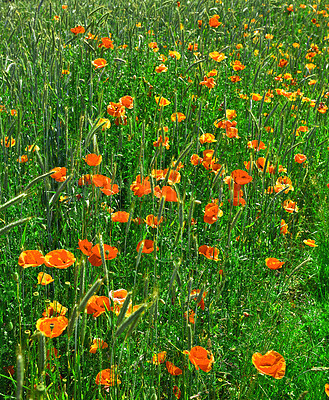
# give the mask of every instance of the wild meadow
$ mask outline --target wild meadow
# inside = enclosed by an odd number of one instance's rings
[[[56,0],[17,0],[0,3],[0,286],[0,399],[80,400],[127,399],[145,400],[268,399],[325,399],[329,394],[329,266],[329,135],[328,130],[329,4],[250,0],[155,1]]]

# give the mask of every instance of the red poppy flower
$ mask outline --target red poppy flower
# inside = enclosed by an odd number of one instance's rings
[[[76,260],[75,256],[70,252],[64,249],[59,249],[61,250],[56,250],[52,251],[45,255],[45,265],[48,267],[52,267],[60,269],[65,269],[72,265]]]
[[[245,171],[241,170],[236,170],[232,172],[231,175],[235,183],[239,185],[243,185],[247,184],[252,181],[252,177]]]
[[[27,250],[23,252],[22,252],[19,257],[18,263],[22,268],[35,267],[39,266],[45,263],[45,259],[41,252],[37,250]]]
[[[98,244],[91,248],[91,254],[88,259],[89,262],[94,266],[100,266],[102,265],[102,261],[100,251],[100,245]],[[105,259],[107,260],[111,260],[117,257],[118,250],[116,247],[112,247],[106,244],[104,244],[104,251]]]
[[[274,258],[266,258],[265,262],[266,262],[267,267],[273,270],[276,270],[282,267],[282,265],[286,262],[280,262],[278,259]]]
[[[271,350],[264,355],[260,353],[254,353],[252,357],[252,362],[255,367],[260,373],[271,376],[276,379],[281,379],[285,376],[286,364],[283,356],[276,352]]]
[[[201,254],[205,256],[207,258],[211,260],[218,261],[219,250],[215,247],[210,247],[206,245],[203,245],[199,247],[199,254]]]
[[[87,314],[93,314],[93,317],[96,318],[105,312],[110,310],[110,301],[108,297],[104,296],[99,296],[95,295],[91,297],[87,303],[86,310],[87,308]]]
[[[213,16],[209,19],[209,23],[210,27],[216,28],[222,24],[223,23],[219,21],[219,15],[215,15]]]
[[[204,218],[204,222],[211,224],[215,223],[217,220],[219,216],[220,218],[223,214],[223,211],[220,209],[219,208],[218,204],[214,203],[208,203],[205,209]]]
[[[137,246],[136,250],[139,252],[141,246],[143,245],[143,248],[142,253],[148,254],[153,252],[154,250],[154,241],[147,239],[140,241]],[[159,247],[157,245],[157,251],[159,251]]]
[[[166,364],[167,369],[170,374],[174,376],[180,375],[182,374],[182,370],[169,361],[167,361]]]
[[[59,317],[55,317],[51,318],[45,317],[38,319],[37,324],[36,322],[36,327],[39,331],[43,333],[44,336],[51,338],[57,337],[61,335],[64,331],[66,328],[68,324],[68,320],[66,317],[62,316],[57,316]]]

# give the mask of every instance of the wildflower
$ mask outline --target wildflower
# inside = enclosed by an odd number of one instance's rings
[[[192,299],[197,300],[199,296],[200,292],[200,290],[199,289],[195,289],[191,291],[190,295],[190,299]],[[206,291],[204,291],[202,295],[201,301],[198,304],[203,311],[205,308],[204,299],[206,296],[208,292]]]
[[[198,21],[198,27],[201,28],[202,24],[202,20],[198,20],[197,23]]]
[[[281,379],[285,376],[286,364],[283,356],[276,352],[271,350],[264,355],[260,353],[254,353],[252,357],[252,362],[256,369],[262,374],[269,375],[276,379]]]
[[[236,71],[240,71],[245,69],[245,66],[238,60],[236,60],[231,63],[231,65],[233,70]]]
[[[193,43],[189,43],[187,50],[190,51],[194,51],[195,53],[198,49],[198,45],[197,43],[191,44]]]
[[[285,220],[282,219],[280,223],[280,232],[282,235],[286,235],[288,232],[288,226],[285,221]]]
[[[241,170],[234,170],[231,174],[232,177],[235,183],[239,185],[243,185],[247,184],[252,181],[252,177],[245,171]]]
[[[114,291],[112,289],[109,293],[109,298],[111,298],[115,304],[117,304],[122,305],[125,301],[128,294],[127,290],[123,289],[119,289]]]
[[[105,37],[101,38],[101,43],[97,46],[100,48],[105,47],[107,49],[112,48],[110,49],[114,49],[113,41],[108,37]]]
[[[205,133],[200,136],[199,140],[201,144],[207,143],[211,143],[216,142],[215,137],[214,135],[209,133]]]
[[[65,269],[72,265],[76,260],[76,259],[72,253],[64,249],[59,249],[61,250],[54,250],[45,255],[45,262],[44,262],[47,267],[52,267],[60,269]]]
[[[173,393],[177,399],[180,399],[181,395],[181,390],[178,388],[179,387],[175,385],[173,388]]]
[[[154,250],[154,241],[147,239],[140,241],[137,246],[136,251],[139,252],[141,246],[143,246],[142,251],[142,253],[149,254],[153,252]],[[159,248],[157,245],[157,250],[158,252]]]
[[[267,148],[266,147],[265,145],[261,140],[259,144],[258,145],[258,140],[251,140],[253,141],[248,141],[247,145],[249,149],[255,149],[257,151],[263,150]]]
[[[105,124],[102,127],[102,131],[103,131],[110,128],[111,127],[111,123],[109,119],[105,118],[100,118],[98,122],[97,121],[97,126],[101,126],[99,125]]]
[[[271,34],[266,34],[265,36],[265,40],[266,39],[270,40],[273,39],[274,36]]]
[[[92,61],[92,63],[95,67],[95,69],[98,69],[103,68],[107,65],[107,61],[106,60],[102,58],[99,58]]]
[[[278,259],[274,258],[266,258],[265,262],[267,267],[273,270],[280,269],[285,262],[280,262]]]
[[[192,165],[196,166],[201,164],[203,161],[203,159],[196,154],[194,154],[192,155],[190,160]]]
[[[76,28],[71,28],[71,32],[75,34],[76,35],[80,33],[85,33],[85,29],[84,27],[79,25],[79,26],[74,27]]]
[[[218,218],[219,216],[220,218],[223,214],[223,211],[220,209],[219,208],[218,204],[214,203],[210,203],[205,207],[204,218],[204,222],[210,224],[212,224],[216,222]]]
[[[128,95],[126,95],[119,99],[120,104],[128,109],[132,109],[133,107],[133,97]]]
[[[166,147],[167,151],[170,147],[169,142],[169,137],[166,136],[164,140],[163,139],[161,135],[160,135],[157,141],[153,142],[153,146],[155,147],[159,147],[162,143],[162,146]]]
[[[15,146],[16,140],[13,138],[10,139],[10,141],[8,136],[6,136],[3,142],[3,139],[1,139],[1,145],[3,145],[8,148],[11,147]]]
[[[311,247],[319,247],[317,246],[319,245],[315,244],[315,240],[309,239],[305,240],[303,240],[304,244],[305,244]]]
[[[318,109],[317,107],[317,111],[321,113],[321,114],[325,114],[328,109],[328,107],[322,103],[320,103]]]
[[[96,40],[99,38],[97,37],[90,32],[89,32],[87,36],[85,36],[85,39],[88,40]]]
[[[163,197],[165,198],[165,201],[172,202],[178,202],[177,194],[176,191],[169,186],[163,186],[161,190],[159,186],[156,186],[154,189],[154,195],[159,199]]]
[[[90,348],[89,352],[93,354],[95,354],[96,353],[98,349],[103,349],[108,348],[108,344],[104,341],[100,339],[93,339],[93,343]]]
[[[158,217],[155,216],[151,214],[147,216],[145,220],[144,220],[146,224],[152,228],[156,228],[160,225],[163,220],[163,217],[161,217],[158,221]]]
[[[37,250],[26,250],[21,253],[18,260],[18,263],[22,268],[35,267],[39,266],[45,263],[45,259],[41,252]]]
[[[98,373],[96,377],[95,382],[97,385],[104,385],[108,387],[117,385],[121,384],[121,382],[118,377],[116,373],[116,366],[113,366],[109,369],[105,369]]]
[[[186,320],[188,315],[188,320],[190,324],[195,324],[195,312],[193,310],[189,310],[188,314],[187,312],[184,313],[184,317]]]
[[[213,16],[209,19],[209,23],[210,27],[216,28],[222,24],[223,23],[219,21],[219,15],[215,15]]]
[[[46,308],[45,312],[42,313],[43,317],[63,316],[67,313],[68,309],[56,301],[52,302],[46,307]]]
[[[200,346],[195,346],[189,351],[184,351],[185,354],[188,354],[190,362],[195,366],[196,370],[202,369],[203,371],[208,373],[212,369],[212,365],[214,362],[214,358],[212,354],[204,348]]]
[[[55,181],[60,182],[64,182],[66,179],[66,171],[67,171],[65,167],[57,167],[51,170],[54,172],[51,176],[50,174],[51,179],[52,177]]]
[[[57,15],[55,15],[53,19],[54,19],[54,21],[58,22],[60,19],[61,18]]]
[[[155,365],[159,365],[163,363],[164,363],[164,362],[166,358],[167,353],[168,352],[164,351],[162,352],[161,352],[157,354],[153,355],[152,362]]]
[[[210,247],[206,245],[201,245],[198,250],[200,255],[201,254],[203,255],[207,258],[211,260],[218,261],[219,250],[215,247]]]
[[[176,58],[178,61],[181,57],[181,55],[176,51],[169,51],[169,56],[173,58]]]
[[[283,204],[283,208],[289,213],[296,213],[298,212],[298,208],[297,203],[292,201],[293,200],[285,200]]]
[[[120,117],[124,116],[125,112],[125,106],[124,106],[120,103],[109,102],[111,103],[107,106],[107,113],[114,117]]]
[[[62,5],[62,9],[65,10],[69,9],[68,8],[68,6],[66,5]]]
[[[82,240],[79,239],[78,248],[79,249],[81,250],[83,254],[87,255],[88,257],[92,254],[91,251],[93,244],[86,239]]]
[[[176,119],[179,123],[180,122],[186,119],[186,117],[183,113],[179,112],[175,113],[174,112],[171,116],[171,121],[176,122]]]
[[[96,318],[105,312],[110,310],[110,303],[109,298],[110,297],[93,295],[88,301],[87,304],[86,309],[87,314],[93,314],[93,317]]]
[[[220,53],[216,51],[212,52],[208,55],[215,61],[220,62],[227,58],[224,53]]]
[[[166,362],[166,367],[169,373],[174,376],[180,375],[182,374],[182,370],[169,361]]]
[[[88,154],[83,160],[90,166],[99,166],[102,161],[102,155],[97,155],[93,153],[92,154]]]
[[[226,112],[226,118],[231,121],[232,120],[237,117],[237,114],[235,110],[231,110],[227,109]]]
[[[251,93],[252,99],[254,101],[258,101],[262,100],[263,96],[259,95],[261,94]]]
[[[54,280],[51,275],[47,274],[43,272],[40,272],[37,277],[38,282],[39,286],[40,284],[44,286],[49,284],[53,282],[54,282]]]
[[[151,178],[147,177],[143,179],[142,180],[141,175],[138,175],[135,180],[130,187],[131,191],[132,190],[136,196],[141,197],[150,193],[151,193],[151,185],[149,179]]]
[[[231,82],[235,83],[241,81],[241,79],[238,75],[234,75],[227,78],[231,80]]]
[[[100,266],[102,265],[102,261],[100,249],[100,245],[98,244],[94,246],[93,246],[91,250],[91,253],[88,259],[89,262],[94,266]],[[104,254],[105,260],[111,260],[117,257],[118,251],[118,249],[107,244],[104,244]]]
[[[214,78],[209,78],[206,76],[204,76],[204,80],[203,81],[199,83],[199,85],[203,85],[209,88],[209,89],[213,89],[216,85],[216,81],[215,83]]]
[[[212,77],[217,76],[218,72],[216,69],[211,70],[210,73],[209,71],[207,75],[208,77]]]
[[[19,157],[16,161],[20,163],[26,163],[28,161],[28,157],[27,155],[23,155]]]
[[[171,104],[171,102],[163,97],[162,96],[160,101],[160,96],[155,96],[155,100],[157,104],[161,107],[164,107],[170,104]]]
[[[295,162],[299,164],[303,164],[307,159],[307,157],[305,155],[301,154],[296,154],[294,157]]]
[[[124,211],[120,211],[113,213],[111,216],[112,221],[114,222],[127,223],[129,219],[129,213]]]
[[[64,316],[57,316],[59,317],[47,318],[49,317],[44,317],[37,320],[36,327],[44,336],[51,338],[57,337],[61,335],[64,331],[66,328],[68,324],[68,319]]]
[[[161,64],[155,68],[155,71],[158,73],[167,72],[168,70],[168,68],[164,65],[166,64]]]

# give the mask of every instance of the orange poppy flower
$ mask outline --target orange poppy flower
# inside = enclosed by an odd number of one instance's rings
[[[328,397],[329,397],[329,384],[325,384],[325,392]]]
[[[245,69],[245,66],[238,60],[236,60],[231,63],[231,64],[234,71],[240,71]]]
[[[188,316],[188,320],[190,324],[195,324],[195,312],[193,310],[189,310]],[[187,319],[187,312],[184,313],[184,318]]]
[[[109,296],[113,301],[116,304],[123,304],[128,294],[127,290],[123,289],[119,289],[114,291],[112,289],[109,293]]]
[[[232,127],[236,127],[237,123],[236,121],[224,120],[216,120],[214,123],[215,127],[218,128],[226,129],[226,130]]]
[[[85,28],[82,26],[77,26],[75,27],[70,29],[72,33],[74,33],[76,35],[80,33],[85,33]]]
[[[157,42],[151,42],[148,44],[149,48],[153,49],[157,49],[158,47]]]
[[[232,172],[231,175],[235,183],[239,185],[243,185],[247,184],[252,181],[252,177],[245,171],[241,170],[236,170]]]
[[[82,252],[84,254],[88,256],[90,256],[92,254],[91,251],[93,244],[86,239],[82,240],[79,239],[78,247]]]
[[[226,112],[226,118],[231,121],[232,120],[237,117],[237,114],[235,110],[233,110],[227,109]]]
[[[294,157],[295,162],[301,164],[303,164],[307,159],[307,157],[305,155],[301,154],[296,154]]]
[[[163,218],[162,216],[158,222],[158,217],[155,216],[151,214],[152,215],[148,215],[145,220],[145,223],[152,228],[157,228],[163,220]]]
[[[64,167],[57,167],[51,170],[55,172],[51,175],[50,176],[58,182],[64,182],[66,179],[66,173],[67,169]]]
[[[26,163],[28,161],[28,157],[27,155],[23,155],[19,157],[16,161],[20,163]]]
[[[95,68],[96,69],[104,68],[107,64],[107,61],[106,60],[102,58],[99,58],[94,60],[93,59],[92,64]]]
[[[80,186],[87,185],[91,185],[92,183],[91,176],[89,174],[85,174],[87,175],[83,175],[80,179],[79,177],[78,184]]]
[[[139,252],[141,246],[143,245],[142,253],[149,254],[153,252],[154,250],[154,241],[147,239],[140,241],[137,246],[136,251]],[[159,247],[157,245],[157,251],[159,251]]]
[[[200,291],[199,289],[195,289],[191,291],[190,296],[191,299],[197,300],[198,297],[200,293]],[[202,299],[201,300],[198,304],[203,311],[205,308],[204,299],[206,296],[208,292],[206,291],[204,291],[202,295]]]
[[[135,180],[130,187],[131,191],[132,190],[136,196],[141,197],[150,193],[151,193],[151,185],[149,179],[151,178],[147,177],[143,179],[142,180],[141,175],[138,175]]]
[[[214,359],[213,355],[204,348],[200,346],[195,346],[189,351],[184,351],[184,353],[189,355],[189,359],[191,363],[195,366],[196,370],[200,369],[208,373],[212,368],[212,364],[214,363]]]
[[[106,183],[103,188],[99,188],[101,189],[99,190],[107,196],[110,196],[118,193],[119,192],[119,188],[117,184],[115,184],[111,183],[111,179],[109,177],[108,179],[106,182]]]
[[[100,164],[102,161],[102,155],[97,155],[93,153],[89,154],[83,160],[90,166],[95,166],[100,165]]]
[[[157,170],[153,169],[151,173],[151,175],[155,180],[156,178],[156,181],[165,179],[166,174],[165,171],[167,172],[169,170],[165,169],[167,170]]]
[[[60,269],[65,269],[72,265],[76,260],[76,259],[72,253],[64,249],[58,249],[60,250],[56,250],[52,251],[45,255],[45,262],[44,262],[47,267],[52,267]]]
[[[176,170],[171,170],[169,174],[168,181],[169,185],[172,185],[180,182],[181,180],[181,174]],[[164,170],[164,174],[168,175],[167,174],[167,170]]]
[[[105,118],[100,118],[97,124],[97,126],[99,126],[103,124],[104,122],[104,125],[102,127],[102,131],[106,131],[105,130],[110,128],[111,127],[111,123],[109,119]]]
[[[166,358],[167,352],[165,351],[159,353],[154,355],[152,359],[152,363],[155,365],[159,365],[163,363],[164,363],[164,362]]]
[[[285,262],[281,262],[281,261],[275,258],[266,258],[265,261],[267,267],[273,270],[275,270],[280,269]]]
[[[223,214],[223,211],[220,209],[219,208],[218,204],[214,203],[210,203],[205,207],[204,218],[204,222],[211,224],[215,223],[217,220],[219,216],[220,218]]]
[[[87,303],[86,310],[87,308],[87,314],[93,314],[94,319],[95,318],[99,316],[105,312],[110,310],[110,301],[108,297],[104,296],[99,296],[95,295],[91,297]]]
[[[173,388],[173,393],[177,399],[180,399],[181,395],[181,391],[178,386],[175,385]],[[202,21],[201,22],[202,24]]]
[[[258,151],[266,149],[266,147],[265,145],[261,140],[259,144],[258,141],[259,140],[251,140],[253,141],[248,141],[247,146],[250,149],[256,149],[254,150]]]
[[[186,119],[186,117],[183,113],[179,112],[175,113],[174,112],[171,116],[171,121],[176,122],[176,117],[177,119],[177,121],[180,122]]]
[[[3,145],[8,148],[11,147],[15,146],[16,140],[13,138],[12,137],[9,141],[9,137],[7,135],[4,139],[4,142],[1,138],[1,145]]]
[[[111,216],[112,221],[115,222],[127,223],[129,219],[129,213],[124,211],[120,211],[113,213]]]
[[[209,133],[205,133],[200,136],[199,140],[201,144],[207,143],[211,143],[216,142],[215,137],[213,134]]]
[[[45,263],[45,259],[41,252],[37,250],[26,250],[20,254],[18,261],[18,263],[22,268],[35,267],[39,266]]]
[[[161,107],[164,107],[170,104],[171,104],[171,102],[163,97],[162,96],[160,101],[160,96],[155,96],[155,100],[157,104]]]
[[[111,179],[103,175],[99,174],[94,174],[96,175],[92,175],[92,183],[97,187],[103,187],[107,186],[111,183]],[[88,175],[85,175],[85,177],[88,177]]]
[[[88,259],[89,262],[94,266],[98,266],[102,265],[102,261],[100,251],[100,245],[98,244],[91,248],[91,254]],[[111,260],[117,257],[118,249],[115,247],[111,247],[110,245],[104,244],[104,252],[105,260]]]
[[[254,353],[252,357],[252,362],[255,367],[260,373],[271,376],[276,379],[281,379],[285,376],[286,365],[285,361],[282,355],[277,352],[270,350],[264,356],[260,353]]]
[[[155,68],[155,71],[158,73],[167,72],[168,70],[168,68],[164,65],[166,64],[161,64]]]
[[[45,311],[42,313],[43,317],[61,316],[65,316],[65,315],[68,310],[68,309],[55,300],[54,302],[52,302],[47,306]]]
[[[209,23],[210,27],[216,28],[222,24],[223,23],[219,21],[219,15],[215,15],[213,16],[209,19]]]
[[[299,209],[298,208],[297,203],[292,201],[293,200],[285,200],[283,204],[283,208],[289,213],[297,213]]]
[[[251,93],[252,99],[254,101],[258,101],[262,100],[263,96],[262,96],[259,94],[255,93]]]
[[[121,104],[128,109],[132,109],[133,107],[133,97],[128,95],[126,95],[119,99],[120,104]]]
[[[178,202],[177,194],[176,191],[169,186],[163,186],[161,190],[159,186],[156,186],[154,189],[154,195],[158,198],[160,198],[165,197],[165,201],[172,202]]]
[[[203,159],[196,154],[194,154],[192,155],[190,160],[192,165],[196,166],[202,164],[203,160]]]
[[[289,191],[294,191],[294,187],[292,186],[292,182],[290,178],[287,176],[282,176],[277,179],[276,184],[274,188],[274,191],[277,193],[284,189],[284,188],[288,189],[285,191],[286,195]]]
[[[227,58],[224,53],[220,53],[216,51],[209,53],[210,58],[211,58],[215,61],[220,62]]]
[[[120,117],[124,116],[126,110],[125,106],[120,103],[109,102],[111,103],[107,106],[107,110],[108,114],[114,117]]]
[[[121,382],[118,377],[116,373],[116,368],[117,367],[113,366],[109,369],[107,369],[103,370],[97,374],[95,381],[96,384],[98,385],[113,386],[121,384]]]
[[[40,284],[44,286],[49,284],[53,282],[54,282],[54,280],[51,275],[47,274],[43,272],[40,272],[37,277],[38,282],[39,286]]]
[[[167,369],[170,374],[174,376],[180,375],[182,374],[182,370],[169,361],[167,361],[166,364]]]
[[[113,41],[108,37],[104,37],[102,38],[101,39],[101,43],[99,43],[98,47],[100,48],[105,47],[107,49],[112,48],[110,49],[114,49]]]
[[[282,219],[280,223],[280,232],[282,235],[286,235],[288,232],[288,226],[285,221],[285,220]]]
[[[303,240],[304,244],[305,244],[311,247],[317,247],[319,246],[315,244],[315,240],[309,239],[305,240]]]
[[[217,262],[219,259],[218,260],[219,250],[215,247],[210,247],[206,245],[201,245],[198,250],[200,255],[201,254],[203,255],[207,258],[211,260],[213,260]]]
[[[44,336],[51,338],[57,337],[61,335],[64,331],[66,328],[68,324],[68,319],[64,316],[57,316],[59,317],[55,317],[51,318],[45,317],[38,319],[37,324],[36,322],[36,327],[39,331],[43,333]]]
[[[90,353],[94,354],[96,353],[98,349],[103,349],[108,348],[108,344],[104,341],[100,339],[93,339],[93,343],[90,348]]]
[[[163,139],[161,135],[160,135],[157,141],[154,141],[153,144],[154,147],[160,147],[161,145],[165,147],[166,147],[167,151],[170,147],[169,142],[169,137],[166,136],[164,140]]]
[[[169,56],[175,59],[175,57],[178,61],[181,57],[181,54],[176,51],[171,51],[170,49],[169,54]]]
[[[231,80],[231,82],[235,83],[241,81],[241,79],[238,75],[234,75],[227,78]]]
[[[216,85],[216,81],[215,83],[214,78],[209,78],[206,76],[204,76],[204,80],[203,81],[199,83],[199,85],[203,85],[209,88],[209,89],[213,89]]]

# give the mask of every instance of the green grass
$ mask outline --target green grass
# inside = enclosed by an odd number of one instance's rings
[[[76,0],[65,9],[56,1],[2,2],[0,6],[0,239],[1,274],[0,331],[1,346],[0,397],[6,399],[174,399],[173,386],[181,388],[181,399],[324,399],[329,368],[328,349],[328,200],[329,164],[327,112],[319,112],[328,105],[328,20],[325,2],[303,7],[294,2],[292,13],[282,2],[238,1],[229,3],[218,1],[163,2],[137,1],[132,3]],[[124,288],[130,293],[132,304],[144,307],[130,318],[108,311],[95,318],[83,310],[99,278],[98,296],[108,296],[110,290]],[[22,269],[17,261],[24,250],[38,250],[45,254],[61,248],[73,253],[77,261],[65,270],[43,266]],[[57,338],[44,337],[35,327],[47,304],[56,300],[66,307],[69,326]],[[156,186],[168,186],[168,173],[161,182],[151,177],[152,169],[167,169],[177,160],[183,163],[180,182],[173,185],[179,201],[167,202],[154,196]],[[251,362],[254,353],[279,352],[286,361],[286,374],[281,380],[259,373]],[[93,266],[78,248],[79,238],[116,247],[118,256],[106,262],[101,250],[102,266]],[[245,205],[233,206],[233,189],[224,180],[237,168],[248,172],[253,180],[242,187]],[[94,185],[78,186],[81,175],[103,174],[119,187],[118,193],[107,197]],[[197,370],[183,352],[202,345],[215,357],[210,372]],[[106,107],[126,95],[133,96],[133,108],[126,110],[127,124],[118,126]],[[208,149],[214,150],[213,158],[223,167],[221,175],[190,163],[192,154],[202,157]],[[213,122],[226,119],[226,110],[235,110],[239,138],[230,138]],[[119,383],[106,389],[94,382],[98,373],[115,365]],[[152,356],[166,350],[166,359],[183,370],[180,376],[169,375],[165,364],[153,365]],[[150,177],[150,193],[138,198],[130,188],[137,176]],[[203,221],[205,207],[216,200],[224,214],[212,225]],[[294,191],[265,193],[282,176],[290,177]],[[159,248],[148,255],[135,250],[142,239],[152,239]],[[145,219],[149,213],[164,219],[157,229],[136,223],[137,218]],[[48,171],[57,167],[67,167],[67,178],[63,183],[53,180]],[[204,257],[198,250],[204,244],[218,249],[218,262]],[[88,166],[83,159],[89,152],[103,155],[100,166]],[[204,311],[190,295],[194,288],[206,292]],[[93,354],[88,351],[95,337],[104,340],[109,346]],[[111,212],[129,211],[129,223],[112,222]],[[216,68],[215,85],[211,90],[200,84],[206,75]],[[39,271],[52,275],[54,282],[46,286],[36,284]],[[281,269],[270,270],[264,259],[273,257],[285,262]],[[297,202],[299,213],[288,213],[282,206],[285,199]],[[266,148],[257,152],[247,147],[250,140],[264,141]],[[153,145],[160,135],[169,137],[170,149]],[[204,132],[214,134],[216,142],[202,144],[198,139]],[[114,49],[99,48],[99,38],[111,37]],[[264,157],[265,167],[273,167],[273,174],[256,167],[257,158]],[[96,126],[101,117],[112,121],[109,130]],[[104,57],[107,67],[95,69],[91,61]],[[217,50],[227,57],[218,63],[208,55]],[[154,96],[162,96],[171,103],[159,109]],[[209,26],[209,18],[217,14],[221,23],[216,29]],[[187,118],[181,122],[170,119],[173,113],[182,112]],[[302,165],[294,161],[295,154],[304,154],[308,160]],[[188,322],[183,315],[193,309],[196,323]],[[239,60],[246,68],[234,72],[232,62]],[[285,219],[289,233],[280,233],[280,220]],[[71,28],[82,25],[86,33],[72,34]],[[169,70],[158,74],[154,69],[163,62]],[[311,248],[302,242],[312,238],[319,247]],[[13,147],[5,147],[5,137],[16,139]],[[46,357],[54,346],[60,357]],[[40,150],[27,152],[25,147],[35,144]],[[169,51],[178,51],[180,59],[170,57]],[[242,79],[234,84],[229,77],[236,75]],[[196,51],[188,50],[189,44],[199,44]],[[260,94],[260,101],[252,100],[252,93]],[[16,370],[12,376],[6,371],[10,365]],[[279,67],[281,58],[288,61],[286,67]],[[98,40],[85,38],[90,31]],[[148,45],[157,42],[157,53]],[[27,154],[27,163],[16,161]],[[252,162],[247,171],[243,162]],[[307,125],[306,133],[297,129]],[[279,164],[287,171],[279,172]],[[316,68],[305,67],[312,62]]]

